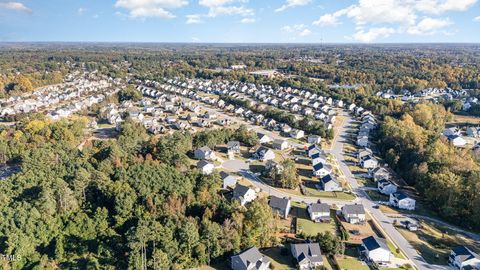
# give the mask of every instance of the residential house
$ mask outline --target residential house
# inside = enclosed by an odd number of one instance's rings
[[[372,156],[364,156],[360,162],[360,164],[363,168],[370,169],[375,169],[378,165],[378,161]]]
[[[211,160],[215,158],[215,154],[208,146],[204,146],[204,147],[199,148],[194,151],[194,157],[197,159],[204,159]]]
[[[315,164],[314,164],[312,168],[313,168],[313,175],[321,178],[328,175],[332,172],[332,167],[329,165],[325,163],[320,162]]]
[[[291,251],[292,255],[296,260],[298,265],[298,269],[303,270],[312,270],[317,269],[323,265],[323,259],[319,244],[317,243],[302,243],[298,244],[291,244]]]
[[[246,204],[255,200],[257,196],[255,191],[252,189],[248,187],[243,185],[237,184],[233,191],[233,199],[238,200],[243,207]]]
[[[223,189],[234,188],[236,188],[235,187],[237,183],[237,178],[232,175],[229,174],[223,171],[219,173],[223,183]]]
[[[254,154],[254,157],[262,161],[266,161],[275,159],[275,153],[270,149],[266,147],[260,146]]]
[[[467,143],[465,139],[458,135],[450,135],[452,136],[447,136],[448,141],[454,145],[452,146],[459,147],[464,147],[466,144]]]
[[[390,250],[387,244],[386,239],[380,238],[374,236],[370,236],[363,239],[362,240],[361,253],[371,261],[378,263],[387,263],[391,261],[393,255]]]
[[[404,192],[398,191],[390,194],[390,198],[389,201],[391,205],[400,209],[413,210],[415,209],[415,205],[416,201],[412,198],[407,195]]]
[[[316,135],[310,135],[312,136],[308,136],[307,141],[310,144],[320,144],[321,142],[321,137]]]
[[[320,187],[325,191],[331,192],[336,191],[341,191],[343,190],[341,185],[331,174],[327,174],[320,179]]]
[[[468,127],[466,130],[466,135],[470,137],[476,137],[474,138],[480,137],[480,129],[477,127]]]
[[[356,140],[357,145],[363,147],[367,147],[369,142],[369,140],[368,136],[364,135],[362,136],[358,136],[357,138],[357,142]]]
[[[373,155],[373,151],[369,148],[362,148],[364,149],[360,149],[357,154],[357,159],[360,160],[364,157],[366,156],[370,156]]]
[[[235,154],[240,153],[240,142],[238,141],[229,141],[227,144],[227,152],[230,154]]]
[[[313,203],[308,205],[307,210],[309,214],[311,220],[317,222],[330,222],[331,218],[330,213],[330,207],[328,204],[324,203]]]
[[[389,195],[393,193],[397,192],[397,186],[393,183],[388,180],[384,179],[381,179],[377,181],[377,187],[379,192],[383,194]]]
[[[349,223],[354,224],[363,223],[365,220],[365,210],[362,204],[352,204],[350,205],[346,205],[341,208],[341,212],[345,220]]]
[[[205,160],[200,160],[197,164],[197,168],[204,174],[208,175],[212,173],[214,169],[214,165],[211,163]]]
[[[306,152],[306,154],[310,157],[311,157],[315,154],[318,153],[322,153],[322,152],[321,148],[317,145],[315,144],[310,145],[307,149]]]
[[[281,217],[286,219],[287,218],[291,208],[291,203],[290,199],[286,198],[281,198],[273,196],[271,196],[269,202],[269,204],[272,209],[273,213],[277,214]]]
[[[289,146],[289,145],[288,141],[279,139],[275,139],[273,142],[272,147],[276,149],[283,150],[287,149]]]
[[[270,260],[267,256],[262,255],[256,247],[253,247],[237,255],[231,256],[231,268],[234,270],[265,270],[270,269]]]
[[[316,153],[311,156],[312,162],[312,166],[314,166],[319,163],[323,163],[325,164],[327,163],[327,159],[326,158],[323,154],[324,153]]]
[[[455,135],[460,135],[460,130],[456,127],[449,127],[451,128],[447,128],[443,131],[443,135],[447,137]]]
[[[463,270],[467,270],[480,269],[480,256],[472,251],[468,248],[464,246],[458,246],[452,250],[448,258],[449,264],[453,266],[457,269]]]
[[[268,135],[261,133],[257,133],[258,139],[261,144],[265,143],[269,143],[273,141],[272,140]]]
[[[295,129],[291,131],[290,134],[291,137],[296,139],[300,139],[304,137],[304,131],[302,130]]]
[[[381,180],[381,179],[385,179],[389,180],[391,178],[391,174],[389,170],[385,167],[377,167],[373,169],[370,174],[375,182]]]

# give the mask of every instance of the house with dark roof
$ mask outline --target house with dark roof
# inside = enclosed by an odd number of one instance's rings
[[[317,222],[330,222],[331,218],[330,213],[330,207],[328,204],[324,203],[312,203],[307,206],[307,210],[309,214],[311,220]]]
[[[480,256],[472,251],[468,248],[464,246],[459,246],[454,249],[451,252],[448,260],[450,265],[454,266],[456,269],[465,270],[473,270],[480,269]]]
[[[337,191],[342,191],[343,189],[341,185],[338,181],[338,180],[334,178],[331,174],[327,174],[320,179],[320,184],[319,184],[322,190],[330,192]]]
[[[391,178],[391,174],[389,170],[387,168],[383,167],[376,167],[376,168],[372,170],[370,174],[372,177],[374,181],[379,181],[380,179],[384,179],[388,180]]]
[[[262,146],[257,149],[257,151],[253,154],[254,158],[255,158],[262,161],[266,161],[275,159],[275,153],[270,149],[266,147]]]
[[[330,174],[332,171],[332,167],[329,165],[325,163],[320,162],[318,163],[313,165],[312,169],[313,171],[313,175],[319,177],[323,177]]]
[[[382,180],[377,181],[377,187],[379,192],[386,195],[389,195],[393,193],[397,192],[397,186],[393,183],[391,181],[384,179],[380,179]]]
[[[365,210],[362,204],[352,204],[350,205],[345,205],[341,208],[341,212],[344,218],[348,223],[355,224],[361,223],[365,222]]]
[[[205,159],[210,160],[215,158],[215,155],[213,151],[207,146],[202,146],[204,147],[199,148],[194,151],[194,157],[197,159]]]
[[[400,209],[412,210],[416,209],[415,208],[416,201],[403,192],[399,191],[390,194],[389,204]]]
[[[279,139],[275,139],[272,144],[272,147],[276,149],[283,150],[287,149],[289,146],[289,145],[288,141]]]
[[[270,259],[259,252],[259,250],[255,247],[253,247],[237,255],[231,256],[231,268],[234,270],[265,270],[270,269]]]
[[[324,265],[323,260],[319,244],[317,243],[301,243],[299,244],[291,244],[291,251],[292,255],[296,260],[298,264],[298,269],[305,270],[309,270],[318,269],[316,268]]]
[[[234,189],[233,192],[233,199],[238,200],[243,207],[246,204],[255,200],[257,196],[255,191],[252,189],[246,186],[238,184]]]
[[[272,141],[272,140],[268,135],[261,133],[257,133],[258,139],[260,143],[268,143]]]
[[[392,254],[389,248],[385,239],[372,236],[362,239],[362,245],[360,249],[361,253],[371,261],[378,263],[386,263],[391,262]]]
[[[373,155],[373,151],[369,148],[365,148],[360,150],[359,150],[357,154],[357,159],[360,160],[365,156]]]
[[[240,153],[240,142],[238,141],[229,141],[227,144],[227,151],[230,155],[231,152],[233,154]]]
[[[321,148],[317,145],[315,144],[310,145],[307,149],[306,152],[306,154],[310,157],[312,157],[314,154],[319,153],[321,154],[322,152]]]
[[[214,165],[211,163],[205,160],[200,160],[197,164],[197,168],[204,174],[208,175],[212,173],[214,169]]]
[[[271,196],[269,202],[269,206],[272,208],[272,212],[277,214],[283,218],[287,218],[291,208],[291,203],[290,199],[286,198],[280,198],[275,196]]]
[[[221,180],[222,178],[223,185],[223,189],[233,188],[236,186],[237,182],[237,178],[232,175],[229,174],[223,171],[221,171],[220,174]]]
[[[363,168],[370,169],[374,169],[378,166],[378,162],[373,156],[369,155],[364,157],[360,160],[360,164]]]

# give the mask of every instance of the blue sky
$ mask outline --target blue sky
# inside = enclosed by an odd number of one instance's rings
[[[480,42],[480,0],[81,0],[0,0],[0,41],[84,41],[121,42],[199,42],[318,43],[322,42],[337,43],[446,42]]]

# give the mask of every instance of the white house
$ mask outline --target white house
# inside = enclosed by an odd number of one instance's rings
[[[328,204],[324,203],[313,203],[308,205],[307,210],[309,214],[311,220],[317,222],[328,222],[331,220],[330,211],[330,207]]]
[[[291,244],[291,251],[292,255],[296,260],[298,264],[298,269],[303,270],[311,270],[318,269],[318,267],[323,266],[323,258],[321,252],[320,247],[318,243],[302,243],[298,244]]]
[[[260,143],[262,144],[264,143],[268,143],[272,141],[272,139],[267,135],[262,133],[258,133],[257,135]]]
[[[408,197],[404,192],[396,192],[391,194],[390,193],[390,197],[389,201],[391,205],[400,209],[413,210],[415,209],[415,205],[416,201],[412,198]]]
[[[327,158],[322,154],[324,153],[316,153],[311,156],[312,160],[312,166],[314,166],[319,163],[327,163]]]
[[[238,184],[234,189],[233,192],[233,198],[239,201],[242,206],[246,204],[255,200],[257,196],[255,191],[249,187]]]
[[[222,171],[221,173],[220,171],[220,176],[222,180],[223,184],[223,189],[232,188],[233,188],[236,186],[237,182],[237,178],[235,177],[234,176]]]
[[[287,149],[289,146],[289,145],[288,141],[279,139],[275,139],[273,142],[272,147],[276,149],[283,150]]]
[[[297,139],[303,138],[304,136],[305,135],[303,130],[302,130],[295,129],[291,131],[290,134],[291,137]]]
[[[370,156],[364,156],[360,162],[360,164],[363,168],[370,169],[374,169],[378,166],[378,162],[374,157]]]
[[[362,204],[352,204],[350,205],[346,205],[341,208],[341,212],[345,220],[349,223],[354,224],[363,223],[365,220],[365,210]]]
[[[287,218],[291,208],[291,203],[290,199],[286,198],[280,198],[272,195],[269,201],[269,205],[272,209],[272,212],[277,214],[281,217],[285,219]]]
[[[383,194],[389,195],[393,193],[397,192],[397,186],[388,180],[384,179],[382,179],[377,182],[377,187],[379,192]]]
[[[215,158],[215,153],[207,146],[206,146],[199,148],[194,151],[194,155],[196,159],[206,159],[210,160]]]
[[[362,239],[362,245],[361,252],[371,261],[378,263],[386,263],[390,262],[393,256],[389,248],[385,239],[372,236]]]
[[[331,174],[327,174],[320,179],[320,184],[321,188],[325,191],[331,192],[336,191],[341,191],[343,190],[341,184],[334,178],[333,178]]]
[[[448,141],[452,143],[455,147],[464,147],[466,144],[467,143],[465,139],[458,135],[452,135],[447,137]]]
[[[307,141],[310,144],[320,144],[321,142],[321,137],[316,135],[310,135],[312,136],[308,136]]]
[[[211,163],[205,160],[201,160],[197,163],[197,167],[202,173],[207,175],[212,173],[214,169],[214,165]]]
[[[329,165],[325,163],[320,162],[313,165],[313,175],[321,178],[325,176],[330,174],[332,171],[332,167]]]
[[[470,269],[480,269],[480,256],[472,251],[468,248],[464,246],[459,246],[452,250],[449,256],[449,263],[457,269],[463,270]]]
[[[310,145],[307,149],[306,152],[309,157],[311,157],[315,154],[318,153],[322,153],[322,152],[321,148],[317,145],[315,144]]]
[[[237,255],[231,257],[231,268],[234,270],[265,270],[270,269],[270,260],[267,256],[262,255],[256,247],[253,247]]]
[[[256,158],[262,161],[266,161],[275,159],[275,153],[270,149],[266,147],[262,146],[257,149],[257,150],[254,154],[254,158]]]

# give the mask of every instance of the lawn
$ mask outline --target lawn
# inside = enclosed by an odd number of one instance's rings
[[[305,190],[305,194],[306,196],[310,196],[322,198],[329,198],[343,200],[354,200],[355,196],[354,195],[350,193],[340,192],[327,192],[318,190],[315,188],[306,187]]]
[[[386,195],[382,194],[379,192],[375,190],[366,190],[365,192],[367,193],[370,198],[374,201],[389,201],[389,197]]]
[[[387,244],[389,248],[392,253],[396,258],[405,259],[404,255],[399,251],[401,250],[397,250],[397,249],[391,241],[387,240]]]
[[[340,270],[370,270],[370,268],[363,262],[356,258],[345,256],[345,258],[343,259],[338,259],[336,260]]]
[[[271,268],[277,270],[285,270],[296,269],[291,255],[290,256],[290,251],[285,255],[281,255],[281,247],[274,247],[261,251],[264,255],[268,256],[271,260]]]
[[[415,232],[411,232],[402,228],[397,228],[399,231],[428,263],[446,265],[447,263],[447,257],[451,249],[457,246],[462,245],[468,246],[470,248],[475,252],[480,252],[480,244],[469,238],[468,238],[461,234],[435,223],[421,220],[419,230]]]
[[[297,234],[301,233],[303,232],[305,236],[315,236],[319,233],[322,233],[328,231],[333,232],[331,233],[336,234],[336,225],[333,217],[330,223],[316,223],[310,220],[305,204],[293,204],[292,207],[291,214],[297,218],[296,223],[296,230]]]
[[[376,184],[372,179],[368,178],[360,177],[356,177],[358,183],[366,187],[375,187],[376,189],[377,185]]]

